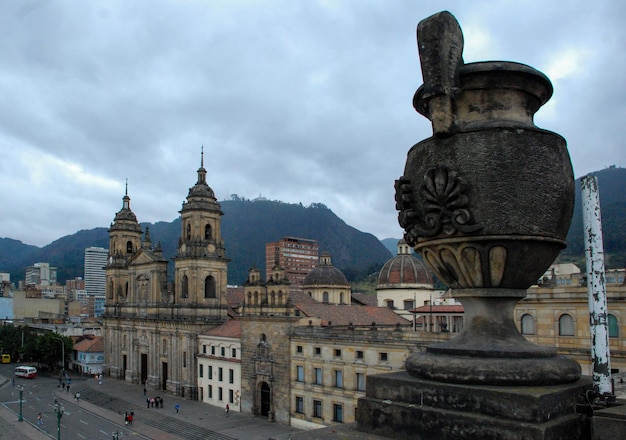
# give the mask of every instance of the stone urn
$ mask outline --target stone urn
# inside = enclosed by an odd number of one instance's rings
[[[565,140],[557,134],[538,128],[533,121],[534,114],[552,96],[552,85],[545,75],[529,66],[513,62],[493,61],[464,64],[462,57],[463,35],[456,20],[449,12],[441,12],[419,22],[417,38],[424,83],[414,95],[414,108],[433,123],[433,136],[418,143],[409,150],[404,175],[396,181],[396,200],[400,224],[405,230],[405,239],[440,279],[452,289],[452,295],[464,305],[465,327],[461,334],[447,342],[429,346],[426,351],[411,355],[406,362],[407,372],[420,378],[457,383],[507,385],[549,385],[577,381],[581,372],[578,362],[557,355],[556,349],[532,344],[520,334],[514,322],[513,311],[518,301],[526,296],[526,289],[536,282],[564,247],[574,205],[574,178]]]

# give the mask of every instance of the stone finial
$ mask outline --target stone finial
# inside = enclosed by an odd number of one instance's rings
[[[421,99],[427,103],[426,116],[431,120],[434,135],[447,135],[451,133],[454,123],[453,119],[452,104],[458,89],[458,69],[463,63],[462,54],[464,41],[462,31],[459,24],[453,15],[446,11],[442,11],[419,22],[417,29],[417,41],[424,84],[421,88]]]

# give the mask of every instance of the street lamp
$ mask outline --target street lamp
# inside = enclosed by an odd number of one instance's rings
[[[58,403],[57,402],[54,406],[54,410],[57,416],[57,440],[61,439],[60,435],[61,419],[63,415],[64,409],[63,405]]]
[[[64,353],[64,343],[63,339],[55,337],[51,337],[52,339],[57,340],[61,342],[62,352],[62,377],[64,373],[65,358]]]
[[[17,385],[17,388],[19,392],[19,412],[18,421],[23,421],[22,406],[22,398],[23,394],[24,386],[20,384],[21,385]]]

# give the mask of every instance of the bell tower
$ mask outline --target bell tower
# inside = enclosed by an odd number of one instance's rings
[[[204,154],[202,149],[200,167],[197,172],[197,182],[189,191],[186,202],[183,202],[181,212],[181,233],[175,259],[175,303],[181,308],[181,312],[201,318],[222,320],[226,318],[227,308],[226,292],[227,280],[227,266],[229,261],[225,256],[224,244],[221,234],[221,217],[223,213],[213,191],[206,182],[207,171],[204,167]],[[186,308],[194,308],[193,312]]]
[[[128,195],[128,183],[126,182],[125,194],[123,198],[123,205],[120,211],[116,213],[114,220],[109,229],[109,257],[106,269],[106,304],[111,305],[124,302],[128,292],[128,278],[127,263],[136,253],[141,247],[141,241],[142,231],[135,214],[130,207],[130,198]]]

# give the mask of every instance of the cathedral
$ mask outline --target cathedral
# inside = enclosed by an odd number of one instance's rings
[[[174,262],[174,282],[172,286],[167,282],[168,262],[163,256],[160,243],[153,247],[148,227],[144,234],[131,208],[127,187],[121,210],[116,215],[109,229],[109,258],[106,267],[106,298],[104,319],[105,359],[104,372],[115,378],[133,383],[145,383],[150,389],[160,389],[188,399],[197,399],[197,334],[226,322],[228,311],[226,292],[228,263],[221,234],[221,218],[223,213],[213,191],[206,182],[206,171],[202,154],[196,184],[191,187],[181,210],[181,233]]]

